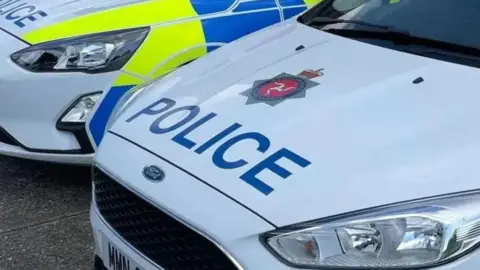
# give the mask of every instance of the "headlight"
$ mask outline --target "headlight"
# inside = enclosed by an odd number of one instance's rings
[[[149,31],[149,27],[132,29],[109,32],[82,36],[43,43],[24,49],[12,54],[11,59],[18,65],[27,70],[34,72],[70,72],[74,71],[89,72],[106,72],[120,69],[130,58],[142,43]]]
[[[358,214],[351,214],[347,217],[342,217],[306,223],[290,227],[263,235],[262,240],[269,249],[286,263],[295,267],[315,269],[395,269],[425,267],[445,263],[464,255],[476,247],[480,239],[480,193],[476,192],[385,207]]]

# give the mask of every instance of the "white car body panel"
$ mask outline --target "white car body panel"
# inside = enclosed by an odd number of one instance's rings
[[[279,38],[227,63],[220,69],[211,69],[220,53],[171,75],[156,89],[144,95],[121,116],[111,130],[149,149],[201,178],[250,207],[257,209],[260,214],[280,226],[349,211],[353,208],[365,208],[407,200],[478,188],[477,182],[472,180],[472,175],[480,175],[475,156],[479,149],[480,127],[471,124],[480,112],[475,98],[480,96],[473,85],[480,83],[480,72],[475,69],[385,49],[320,32],[299,24],[283,26],[292,31],[288,35],[283,32]],[[197,105],[202,109],[198,119],[212,111],[219,115],[187,136],[199,145],[235,122],[244,125],[236,133],[255,131],[269,137],[272,145],[265,154],[255,151],[256,143],[245,142],[228,151],[227,159],[235,160],[240,157],[250,162],[245,167],[231,170],[218,169],[211,161],[212,153],[221,143],[200,155],[170,140],[186,127],[161,135],[151,133],[148,129],[157,116],[143,115],[128,123],[124,121],[163,96],[178,101],[176,106]],[[254,81],[273,77],[283,72],[297,74],[304,69],[324,68],[325,75],[316,79],[321,85],[307,90],[305,98],[287,100],[273,108],[261,103],[245,105],[247,98],[239,94],[249,88]],[[264,174],[262,179],[276,190],[267,197],[237,178],[254,165],[282,147],[288,148],[311,162],[310,166],[302,168],[288,161],[281,164],[292,172],[292,176],[284,180],[273,174]],[[293,211],[288,215],[277,215],[277,209],[296,209],[303,205],[317,205],[326,198],[335,199],[339,191],[349,199],[315,211]],[[372,196],[364,196],[374,186],[381,188],[383,192]],[[415,85],[411,82],[420,76],[426,79],[424,83]],[[185,116],[179,114],[168,118],[174,123]],[[307,48],[296,54],[294,49],[301,44]],[[163,90],[163,85],[170,85],[171,91]],[[202,91],[191,91],[200,84]],[[302,196],[287,196],[299,192]],[[225,74],[225,69],[236,71]],[[197,71],[207,71],[199,76]]]
[[[182,179],[165,161],[188,172],[192,180],[197,178],[262,217],[266,223],[279,227],[388,204],[434,196],[478,189],[480,128],[475,124],[480,112],[477,102],[480,96],[476,88],[480,83],[480,73],[478,69],[386,49],[319,31],[291,20],[259,32],[237,42],[229,44],[205,57],[168,75],[154,86],[141,93],[114,122],[98,151],[95,161],[100,167],[105,167],[119,181],[158,206],[172,212],[175,216],[188,217],[187,223],[196,225],[200,231],[207,232],[237,258],[245,269],[291,269],[272,260],[272,254],[263,252],[260,259],[264,264],[259,268],[259,258],[236,253],[255,246],[260,251],[263,247],[257,237],[244,239],[247,247],[231,239],[242,239],[242,231],[236,233],[223,226],[237,226],[223,223],[236,218],[241,208],[227,210],[200,185],[185,191],[188,179]],[[321,69],[324,75],[313,79],[318,85],[306,90],[305,97],[285,100],[274,106],[263,103],[246,104],[248,98],[241,93],[251,88],[255,81],[268,79],[285,72],[296,75],[305,69]],[[308,166],[302,167],[287,159],[278,160],[277,164],[292,174],[284,179],[266,168],[256,175],[274,190],[266,195],[239,178],[281,148],[286,148],[310,162]],[[152,133],[151,128],[172,126],[189,117],[187,113],[176,113],[153,125],[154,121],[165,115],[162,111],[164,103],[153,106],[149,114],[137,114],[155,102],[166,98],[177,102],[170,110],[184,106],[199,106],[199,114],[177,129],[161,134]],[[271,145],[259,151],[259,141],[242,141],[228,148],[223,158],[231,162],[242,158],[249,163],[238,168],[222,169],[213,155],[232,137],[253,131],[268,138]],[[474,252],[454,262],[431,269],[475,269],[480,263],[479,251]],[[142,167],[154,164],[165,170],[165,181],[151,184],[141,176]],[[241,124],[239,128],[200,154],[194,151],[234,123]],[[92,225],[94,229],[112,232],[92,206]],[[133,259],[134,248],[122,245],[119,236],[109,236],[110,240]],[[248,233],[267,232],[269,227],[258,220]],[[188,131],[194,123],[212,112],[217,116]],[[152,265],[140,260],[144,269],[159,269]],[[420,76],[425,80],[417,85],[412,82]],[[226,216],[220,225],[217,219]],[[305,46],[304,50],[295,50],[301,45]]]

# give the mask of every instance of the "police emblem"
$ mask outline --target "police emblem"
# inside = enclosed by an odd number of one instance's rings
[[[310,79],[324,75],[322,72],[323,68],[318,70],[305,70],[297,75],[292,75],[287,73],[283,73],[267,80],[259,80],[254,82],[253,86],[240,94],[248,98],[246,104],[251,104],[263,102],[271,106],[274,106],[282,102],[283,100],[291,98],[305,98],[306,90],[320,84]]]

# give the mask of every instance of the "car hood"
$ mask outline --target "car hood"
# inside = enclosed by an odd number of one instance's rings
[[[0,2],[0,28],[5,30],[18,37],[22,37],[25,34],[45,26],[87,15],[94,12],[98,12],[127,5],[143,2],[150,2],[153,0],[4,0]],[[155,0],[156,2],[165,0]]]
[[[390,50],[325,33],[293,22],[285,22],[224,47],[169,75],[140,94],[117,119],[110,131],[148,150],[193,175],[280,226],[386,204],[478,188],[479,167],[480,126],[476,124],[480,115],[479,94],[480,74],[477,69]],[[262,94],[253,87],[282,73],[296,75],[305,70],[319,70],[323,75],[309,80],[304,91],[283,100],[269,101],[254,99]],[[200,113],[191,119],[197,107],[187,107],[168,113],[183,106],[198,106]],[[152,103],[162,99],[157,105],[145,110]],[[236,130],[219,140],[227,131]],[[167,109],[174,102],[175,106]]]

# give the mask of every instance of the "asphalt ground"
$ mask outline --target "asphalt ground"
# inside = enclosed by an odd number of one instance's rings
[[[66,269],[70,270],[83,269],[92,269],[93,245],[89,222],[89,209],[91,192],[90,171],[89,167],[78,167],[37,162],[4,157],[0,157],[0,270],[49,270]]]

